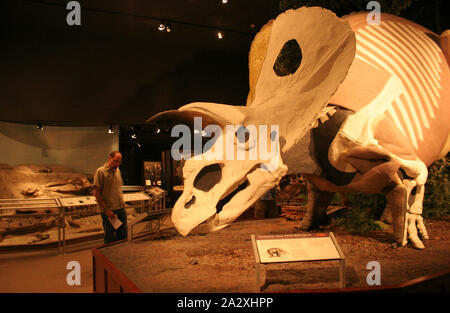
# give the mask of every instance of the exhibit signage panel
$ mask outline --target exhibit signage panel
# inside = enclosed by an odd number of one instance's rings
[[[315,234],[295,234],[273,235],[256,235],[255,238],[261,263],[286,262],[302,261],[325,260],[339,259],[341,258],[330,236],[324,233],[317,233]]]
[[[94,196],[79,196],[77,197],[61,197],[59,198],[62,205],[62,206],[67,207],[81,206],[94,205],[98,205]]]
[[[79,196],[77,197],[61,197],[60,199],[62,206],[67,207],[77,206],[98,205],[94,196]],[[151,198],[149,196],[142,192],[137,192],[133,193],[124,193],[123,196],[125,202],[138,201],[143,201],[148,200]]]
[[[123,195],[124,199],[126,202],[131,201],[145,201],[150,199],[150,197],[143,192],[138,192],[134,193],[124,193]]]
[[[262,271],[264,266],[273,263],[301,262],[310,261],[339,261],[339,273],[340,287],[345,289],[345,257],[333,233],[313,233],[291,234],[269,235],[251,235],[251,238],[256,265],[256,291],[260,292],[261,284],[264,279],[262,279]]]

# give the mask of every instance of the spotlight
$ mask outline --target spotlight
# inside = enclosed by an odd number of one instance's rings
[[[139,148],[141,147],[141,144],[138,142],[136,143]]]
[[[109,134],[113,134],[114,133],[113,128],[113,127],[111,124],[108,131]]]
[[[166,27],[164,23],[160,23],[158,27],[158,30],[163,31]]]
[[[228,2],[228,0],[222,0],[222,4],[227,4]]]
[[[171,32],[172,30],[171,24],[169,21],[166,27],[166,32]]]
[[[42,124],[39,123],[36,128],[42,131],[44,130],[44,126],[43,128]]]
[[[130,126],[131,136],[132,139],[136,139],[137,138],[136,133],[134,127],[135,126]]]
[[[156,130],[156,133],[160,133],[160,129],[158,127]]]
[[[220,30],[217,34],[218,39],[222,39],[223,37],[222,31],[221,33]]]

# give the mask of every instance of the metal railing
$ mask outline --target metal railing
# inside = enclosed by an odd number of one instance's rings
[[[55,217],[56,219],[58,230],[58,251],[60,254],[62,241],[61,239],[62,235],[61,229],[63,228],[62,224],[64,213],[64,208],[62,207],[58,197],[53,198],[29,199],[0,199],[0,219],[22,218],[33,217],[31,218],[48,217]],[[5,215],[2,211],[13,210],[17,210],[19,209],[23,210],[50,209],[55,209],[59,212],[51,213],[52,212],[39,214],[34,213],[30,213],[10,214]]]
[[[145,221],[149,221],[149,233],[153,232],[152,225],[153,221],[156,221],[157,225],[157,232],[160,228],[161,224],[161,218],[170,213],[172,209],[167,209],[165,199],[167,193],[165,190],[163,193],[153,196],[150,201],[150,209],[143,213],[144,214],[130,222],[128,225],[128,235],[127,237],[128,241],[132,241],[134,238],[133,230],[136,225]]]

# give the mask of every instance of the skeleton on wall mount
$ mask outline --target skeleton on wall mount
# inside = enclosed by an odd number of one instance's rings
[[[191,122],[196,117],[202,117],[203,125],[216,124],[224,131],[217,133],[208,150],[195,158],[187,159],[183,168],[184,190],[173,209],[172,219],[179,232],[184,235],[203,222],[212,232],[230,224],[264,194],[278,183],[285,174],[303,173],[308,182],[308,209],[301,226],[305,229],[317,226],[334,192],[384,193],[388,202],[384,214],[392,217],[395,240],[403,246],[410,240],[415,248],[425,247],[419,237],[428,238],[421,214],[428,165],[444,156],[449,150],[450,110],[448,37],[439,36],[418,25],[401,18],[386,14],[381,14],[381,25],[367,25],[366,13],[352,14],[341,19],[330,11],[317,7],[288,10],[267,23],[254,38],[249,55],[250,88],[246,106],[234,106],[212,103],[192,103],[175,110],[160,113],[148,120],[156,123],[165,119]],[[260,150],[253,159],[248,155],[256,141],[248,138],[265,137],[258,125],[278,125],[277,147],[271,150],[269,163],[276,166],[266,167]],[[234,153],[240,150],[247,154],[245,160],[206,157],[209,152],[230,150],[230,143]],[[257,136],[226,142],[227,125],[243,125],[232,129],[238,134],[242,129],[255,132]]]

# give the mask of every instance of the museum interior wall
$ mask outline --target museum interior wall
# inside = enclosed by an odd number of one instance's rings
[[[97,168],[106,161],[108,153],[113,150],[118,150],[119,146],[119,137],[117,131],[112,134],[108,134],[108,128],[102,127],[67,127],[45,126],[43,130],[38,130],[37,125],[0,122],[0,144],[1,150],[0,159],[0,163],[7,164],[11,166],[15,166],[21,164],[54,164],[63,165],[72,169],[77,172],[85,174],[93,174]]]

